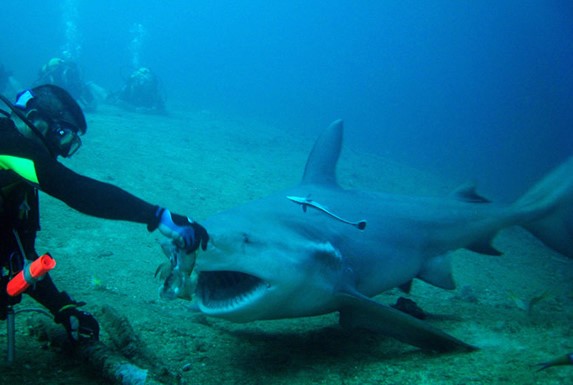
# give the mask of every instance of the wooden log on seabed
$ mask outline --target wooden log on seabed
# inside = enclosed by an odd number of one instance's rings
[[[77,345],[73,349],[74,357],[81,359],[87,366],[104,379],[113,385],[165,385],[161,382],[157,381],[149,376],[148,370],[144,369],[130,362],[127,358],[110,348],[100,341],[95,341]],[[52,346],[65,350],[69,350],[69,343],[65,334],[61,326],[55,325],[50,321],[36,316],[31,322],[31,329],[36,337],[40,340],[47,340]]]

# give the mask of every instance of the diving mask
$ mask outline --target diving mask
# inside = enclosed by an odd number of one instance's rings
[[[58,121],[52,121],[49,125],[49,131],[46,135],[47,142],[54,152],[63,157],[67,158],[72,156],[78,151],[82,144],[82,142],[78,134],[78,129],[74,126],[66,122]]]
[[[17,109],[13,109],[18,115],[46,145],[53,156],[62,156],[67,158],[76,153],[81,146],[82,142],[79,136],[85,132],[85,120],[80,108],[77,104],[63,89],[50,85],[45,85],[32,90],[26,90],[18,95],[15,105]],[[48,129],[43,133],[22,114],[18,113],[18,108],[24,111],[34,109],[48,125]],[[84,125],[78,125],[68,122],[66,118],[74,118]],[[35,93],[40,90],[40,97]]]

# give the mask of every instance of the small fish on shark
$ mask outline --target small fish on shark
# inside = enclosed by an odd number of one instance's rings
[[[309,197],[303,198],[304,197],[289,196],[285,197],[295,203],[296,203],[301,205],[304,212],[306,213],[307,207],[312,207],[344,223],[352,225],[360,230],[364,230],[366,228],[367,222],[366,220],[362,220],[354,222],[344,219],[328,210],[325,206],[319,203],[314,201]]]
[[[490,243],[500,230],[513,226],[523,227],[552,249],[573,259],[573,157],[551,172],[515,202],[509,205],[495,204],[480,196],[470,184],[445,197],[417,197],[344,189],[338,185],[335,170],[342,147],[343,123],[337,119],[317,139],[308,157],[301,182],[294,186],[254,201],[212,215],[203,222],[212,239],[207,250],[197,255],[195,299],[196,310],[208,316],[239,322],[305,317],[338,312],[340,326],[350,329],[366,328],[426,350],[443,352],[476,350],[475,346],[445,332],[425,321],[373,299],[377,295],[394,288],[409,290],[413,280],[417,279],[449,291],[455,288],[450,261],[450,253],[463,248],[486,255],[501,255]],[[164,296],[190,298],[190,277],[196,256],[178,253],[170,248],[166,252],[170,259],[168,279],[162,288]],[[294,209],[291,201],[303,206],[303,212]],[[361,231],[348,231],[348,225],[355,227]],[[365,218],[356,222],[345,218]]]

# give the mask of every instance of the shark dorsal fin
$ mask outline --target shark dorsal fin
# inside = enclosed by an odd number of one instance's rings
[[[343,120],[336,120],[322,133],[316,141],[312,150],[307,160],[304,173],[302,180],[302,184],[337,185],[336,176],[336,166],[341,151],[343,132]]]

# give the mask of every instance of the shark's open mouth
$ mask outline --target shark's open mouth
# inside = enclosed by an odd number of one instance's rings
[[[234,271],[203,271],[199,273],[197,288],[198,297],[202,308],[217,311],[230,311],[252,301],[261,295],[266,286],[262,280],[252,275]]]

